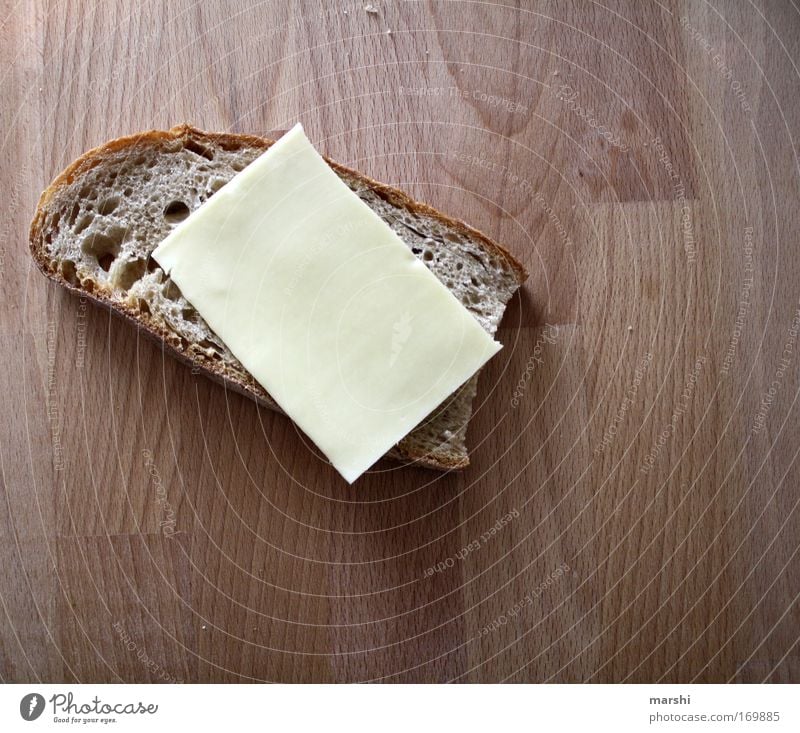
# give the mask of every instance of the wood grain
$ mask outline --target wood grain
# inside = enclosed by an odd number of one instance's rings
[[[798,400],[798,171],[800,16],[792,3],[568,2],[382,2],[375,16],[358,3],[214,2],[90,2],[40,0],[2,5],[2,172],[6,192],[0,254],[1,389],[4,399],[0,431],[0,676],[4,682],[214,681],[800,682]],[[286,420],[193,375],[116,320],[47,284],[26,256],[26,231],[38,194],[54,175],[87,148],[139,129],[164,128],[185,120],[205,129],[268,133],[300,120],[321,150],[483,229],[523,259],[532,276],[499,331],[506,347],[484,372],[470,435],[474,464],[462,474],[441,475],[384,464],[349,489]]]

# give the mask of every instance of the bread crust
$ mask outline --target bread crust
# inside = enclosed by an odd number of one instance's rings
[[[57,194],[84,173],[105,162],[108,157],[122,150],[138,146],[155,146],[190,139],[224,147],[244,145],[265,150],[275,143],[272,139],[238,133],[208,133],[185,123],[166,131],[152,130],[111,140],[84,153],[59,174],[41,194],[29,231],[30,253],[37,266],[44,275],[69,291],[103,306],[130,323],[147,337],[159,344],[171,356],[192,367],[195,371],[236,392],[256,400],[260,405],[282,412],[275,402],[264,397],[266,393],[252,378],[248,381],[231,378],[217,362],[199,362],[181,349],[176,337],[156,320],[127,304],[113,299],[103,290],[87,290],[85,286],[72,284],[58,269],[52,267],[44,247],[44,225],[50,203]],[[524,267],[505,249],[478,230],[459,220],[454,219],[423,203],[416,201],[400,190],[374,180],[363,174],[322,156],[334,170],[359,180],[393,204],[438,220],[448,228],[480,241],[487,251],[507,263],[513,272],[518,285],[522,285],[529,275]],[[400,442],[386,456],[422,467],[442,471],[465,468],[469,463],[468,457],[425,454],[410,450]]]

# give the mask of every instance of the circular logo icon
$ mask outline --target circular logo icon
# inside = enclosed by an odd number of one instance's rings
[[[41,715],[44,710],[45,704],[45,699],[40,693],[29,693],[23,697],[20,703],[20,713],[22,718],[27,721],[34,721]]]

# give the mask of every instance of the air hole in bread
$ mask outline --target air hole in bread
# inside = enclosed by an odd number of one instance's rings
[[[167,279],[164,285],[162,290],[164,297],[168,299],[173,301],[177,300],[181,297],[181,293],[178,287],[171,279]]]
[[[84,215],[77,223],[74,229],[74,235],[79,235],[93,222],[93,217],[89,215]]]
[[[187,140],[184,144],[184,148],[210,161],[214,160],[214,155],[213,151],[194,140]]]
[[[117,207],[119,203],[119,197],[111,197],[104,200],[98,207],[98,213],[102,215],[108,215],[112,213]]]
[[[106,252],[98,257],[98,264],[105,272],[109,272],[110,269],[115,259],[114,253]]]
[[[138,299],[138,305],[140,312],[145,313],[143,314],[151,315],[151,311],[148,304],[146,300],[142,299]]]
[[[150,256],[147,261],[146,270],[151,273],[156,271],[160,269],[159,263]]]
[[[77,285],[78,281],[75,263],[67,259],[61,262],[60,267],[60,271],[63,278],[72,285]]]
[[[215,178],[210,181],[208,187],[210,195],[216,192],[224,186],[226,182],[224,179],[219,178]]]
[[[176,224],[189,216],[190,210],[186,203],[179,201],[172,201],[164,208],[164,217],[167,222],[171,224]]]
[[[486,266],[483,260],[477,255],[472,252],[468,251],[465,253],[470,257],[482,267]]]
[[[69,226],[72,226],[75,222],[80,212],[80,204],[76,201],[73,205],[67,218],[67,222]]]
[[[184,320],[191,322],[197,322],[197,311],[190,307],[186,308],[182,309],[181,314]]]
[[[231,162],[231,167],[234,171],[239,172],[243,170],[245,166],[244,162],[239,160],[235,160]]]
[[[230,152],[234,152],[239,151],[242,147],[241,143],[230,141],[218,140],[215,141],[218,146],[224,150]]]
[[[222,357],[222,354],[218,345],[208,339],[204,338],[205,339],[200,340],[197,345],[202,348],[211,353],[212,358],[218,359]]]
[[[143,258],[133,260],[122,260],[118,261],[114,268],[112,280],[114,286],[125,291],[129,290],[133,284],[139,280],[144,274],[146,267],[146,262]]]
[[[433,253],[429,250],[425,250],[423,256],[423,260],[427,262],[433,261],[434,257]]]
[[[98,263],[103,270],[108,272],[115,259],[119,254],[121,246],[126,234],[126,230],[118,227],[114,227],[106,233],[94,232],[85,238],[82,245],[82,250],[87,254],[96,258]]]

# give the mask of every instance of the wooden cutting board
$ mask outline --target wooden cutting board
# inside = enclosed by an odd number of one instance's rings
[[[2,165],[5,199],[0,266],[2,359],[0,547],[2,551],[0,674],[4,681],[561,681],[800,681],[798,406],[798,153],[800,20],[790,3],[589,3],[378,2],[372,14],[359,3],[153,2],[134,12],[129,3],[68,1],[6,6],[2,27]],[[26,230],[40,190],[78,154],[112,137],[187,121],[205,129],[267,133],[301,121],[320,150],[484,230],[523,260],[532,277],[510,307],[499,334],[506,347],[484,372],[469,437],[474,461],[465,472],[443,475],[385,464],[349,488],[288,421],[191,373],[118,321],[47,283],[26,255]]]

